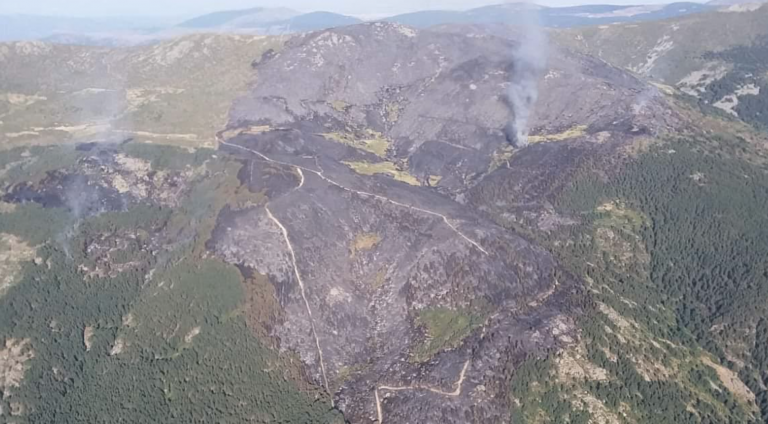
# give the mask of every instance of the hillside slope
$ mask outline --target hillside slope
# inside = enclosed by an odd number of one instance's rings
[[[371,23],[303,34],[289,39],[198,35],[150,47],[103,49],[14,42],[0,48],[0,88],[3,94],[0,160],[0,362],[0,408],[21,423],[99,422],[516,423],[532,422],[688,424],[761,422],[768,416],[765,370],[768,339],[765,256],[766,134],[677,96],[676,91],[579,52],[553,45],[540,76],[538,99],[530,113],[528,145],[512,146],[504,129],[514,116],[507,91],[527,70],[515,55],[526,39],[500,25],[449,25],[423,31],[392,23]]]
[[[759,112],[768,102],[768,54],[768,25],[768,6],[756,4],[734,5],[729,9],[663,21],[605,26],[555,32],[551,35],[558,44],[598,57],[614,65],[678,88],[688,94],[700,98],[703,104],[715,106],[732,115],[763,126],[768,122]]]
[[[0,43],[0,72],[4,75],[0,82],[0,144],[5,148],[45,143],[55,143],[87,137],[115,140],[136,138],[192,147],[206,146],[213,147],[215,132],[223,125],[232,98],[245,89],[251,77],[249,66],[252,58],[271,48],[278,48],[280,40],[255,36],[194,35],[150,46],[121,49],[56,45],[37,42]]]
[[[617,404],[566,369],[548,386],[559,403],[536,403],[528,371],[553,350],[563,352],[561,359],[587,369],[587,377],[633,388],[624,403],[634,396],[638,378],[655,373],[651,364],[670,354],[685,365],[677,378],[671,375],[660,390],[649,376],[639,391],[662,398],[675,419],[739,420],[754,416],[754,397],[734,403],[730,391],[701,401],[696,412],[686,411],[686,404],[700,392],[700,379],[690,384],[688,373],[706,372],[710,357],[703,356],[695,341],[680,351],[651,350],[674,326],[667,314],[654,315],[659,327],[639,323],[631,345],[609,345],[624,361],[615,367],[582,350],[586,341],[609,336],[610,325],[625,326],[616,309],[617,298],[608,296],[596,306],[567,269],[548,268],[549,254],[528,243],[544,235],[567,233],[580,219],[574,213],[561,214],[552,203],[568,189],[568,181],[593,160],[616,162],[637,142],[694,129],[686,117],[655,88],[598,60],[560,50],[552,51],[533,119],[531,147],[513,149],[501,131],[510,115],[502,91],[515,68],[506,52],[514,50],[516,40],[488,35],[471,26],[420,32],[397,25],[377,23],[311,34],[291,40],[279,54],[262,57],[257,67],[259,82],[234,104],[222,141],[224,150],[250,161],[255,170],[264,161],[294,175],[271,198],[260,219],[235,214],[221,223],[215,248],[234,264],[254,267],[279,282],[311,275],[311,279],[293,283],[300,293],[281,301],[288,312],[273,329],[282,343],[301,351],[317,382],[335,392],[336,405],[350,421],[441,422],[521,422],[520,414],[584,417],[621,417]],[[290,248],[289,263],[280,267],[279,256],[267,260],[262,245],[241,243],[271,233],[270,221],[277,225]],[[639,422],[648,422],[661,405],[654,398],[627,407]],[[254,170],[243,176],[258,190],[270,190],[273,177]],[[487,285],[511,267],[539,272],[504,279],[506,286]],[[400,238],[406,233],[387,226],[387,215],[412,228],[410,239]],[[605,323],[583,340],[578,337],[595,320]],[[518,282],[524,281],[531,296],[521,306]],[[439,225],[426,241],[423,218]],[[302,81],[285,81],[285,71],[300,72]],[[296,330],[311,327],[311,338]],[[524,322],[536,336],[521,330]],[[361,67],[356,58],[370,58]]]

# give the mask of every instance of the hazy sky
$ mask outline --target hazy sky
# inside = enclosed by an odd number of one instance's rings
[[[0,14],[37,14],[79,16],[131,15],[136,16],[188,16],[220,10],[256,7],[287,7],[302,11],[326,10],[341,13],[372,17],[382,15],[429,9],[467,9],[483,5],[503,3],[505,0],[328,0],[324,1],[310,0],[0,0]],[[541,0],[536,3],[552,6],[557,6],[590,3],[627,4],[671,2],[671,0],[644,0],[639,1],[625,0]]]

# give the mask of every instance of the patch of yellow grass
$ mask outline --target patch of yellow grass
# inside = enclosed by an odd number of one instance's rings
[[[429,185],[435,187],[433,186],[437,186],[442,179],[442,176],[436,175],[430,175],[429,180]]]
[[[495,151],[493,154],[490,166],[489,167],[489,172],[492,172],[500,167],[511,159],[515,152],[515,149],[510,145],[504,145],[504,146]]]
[[[241,134],[257,135],[266,132],[271,131],[272,127],[268,125],[263,125],[259,126],[250,126],[242,128],[236,128],[225,131],[222,135],[223,139],[228,139]]]
[[[401,106],[396,103],[388,103],[385,108],[386,113],[387,121],[391,123],[397,122],[400,116],[401,112]]]
[[[375,278],[373,282],[372,287],[374,290],[381,288],[386,282],[386,268],[381,268],[376,274]]]
[[[379,132],[371,130],[367,130],[360,136],[345,132],[336,132],[319,134],[328,140],[348,145],[355,148],[372,153],[380,157],[385,157],[391,143]]]
[[[331,102],[331,105],[333,109],[339,112],[345,112],[348,106],[349,106],[346,102],[338,100],[336,100]]]
[[[367,175],[384,174],[392,176],[395,180],[416,186],[420,186],[420,181],[407,172],[400,169],[392,162],[380,162],[376,163],[362,162],[342,162],[357,173],[363,175]]]
[[[350,257],[353,259],[358,251],[368,251],[372,249],[381,241],[381,237],[375,233],[361,233],[356,236],[354,240],[350,244]]]
[[[651,84],[659,89],[664,93],[668,95],[674,95],[677,91],[674,87],[664,84],[656,82],[650,82]]]
[[[613,200],[604,203],[596,208],[597,212],[603,213],[607,216],[597,221],[599,225],[607,227],[618,227],[630,232],[634,232],[644,225],[648,223],[648,220],[641,212],[628,208],[625,203],[620,200]]]
[[[35,95],[27,95],[16,93],[6,93],[0,97],[0,101],[4,101],[11,105],[16,106],[21,106],[25,107],[37,102],[49,100],[45,96]]]
[[[573,138],[579,137],[585,135],[587,127],[586,125],[578,125],[560,133],[543,135],[531,136],[528,137],[528,142],[532,144],[535,143],[547,142],[562,141]]]
[[[17,207],[17,205],[16,204],[4,202],[0,201],[0,213],[11,213],[15,211]]]

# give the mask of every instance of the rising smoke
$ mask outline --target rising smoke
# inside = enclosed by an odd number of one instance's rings
[[[538,81],[546,66],[548,50],[548,43],[546,35],[540,24],[538,7],[534,5],[528,5],[527,9],[523,12],[526,16],[525,22],[517,27],[519,34],[516,38],[519,42],[513,52],[513,67],[510,85],[506,93],[509,106],[511,108],[512,116],[505,129],[506,136],[509,142],[516,147],[523,147],[528,144],[529,120],[531,112],[538,98]]]
[[[94,80],[105,81],[106,88],[100,87],[83,90],[78,96],[70,96],[68,109],[76,112],[66,118],[74,126],[92,127],[93,132],[76,138],[77,145],[92,145],[84,151],[91,151],[92,158],[101,161],[98,157],[102,148],[108,148],[128,139],[134,130],[132,112],[129,108],[128,99],[130,93],[123,78],[109,74],[105,73],[94,75]],[[71,259],[70,242],[79,231],[81,224],[89,217],[102,213],[106,210],[99,190],[89,183],[89,178],[74,171],[72,177],[66,185],[63,194],[64,203],[69,211],[72,224],[64,228],[56,238],[69,259]],[[110,68],[107,63],[106,69]],[[98,168],[103,171],[104,167]]]

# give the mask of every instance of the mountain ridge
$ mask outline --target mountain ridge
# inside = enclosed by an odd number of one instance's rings
[[[280,34],[318,30],[334,27],[362,23],[361,19],[341,14],[321,11],[308,13],[301,13],[290,9],[258,7],[247,9],[212,12],[172,24],[166,20],[154,23],[140,22],[135,23],[95,19],[74,19],[69,23],[65,20],[48,17],[31,17],[25,21],[14,24],[14,17],[0,16],[6,22],[5,29],[0,29],[0,40],[41,39],[65,43],[72,42],[85,44],[122,45],[151,43],[196,31],[219,32],[250,32],[262,34]],[[387,21],[396,22],[420,28],[449,23],[488,23],[527,24],[531,22],[550,28],[564,28],[662,19],[705,11],[717,7],[691,3],[675,3],[664,5],[632,6],[592,5],[556,8],[540,6],[533,8],[525,3],[506,4],[486,6],[464,11],[423,11],[377,19]]]
[[[256,8],[215,12],[190,19],[179,24],[177,26],[185,28],[207,28],[207,29],[224,26],[236,28],[243,26],[243,21],[253,25],[266,23],[278,20],[290,19],[301,14],[294,10],[286,8],[272,8],[258,7]]]
[[[662,19],[701,12],[712,8],[698,3],[675,3],[653,6],[632,6],[592,5],[561,7],[532,6],[526,3],[511,3],[481,7],[464,11],[423,11],[390,17],[384,19],[421,28],[438,24],[457,23],[488,23],[525,24],[534,22],[538,25],[553,28],[599,25]]]

